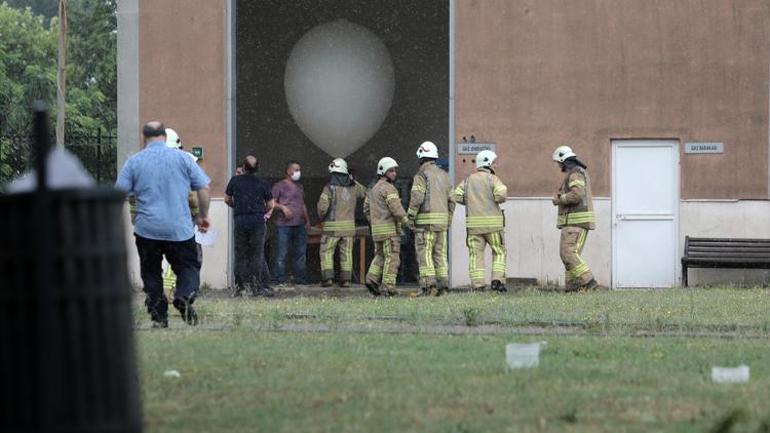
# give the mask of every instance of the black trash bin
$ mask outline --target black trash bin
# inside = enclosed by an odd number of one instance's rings
[[[141,432],[141,418],[134,348],[131,291],[128,279],[123,214],[124,194],[109,187],[49,191],[44,188],[34,192],[0,196],[0,432]],[[39,109],[35,119],[38,145],[38,185],[47,185],[43,162],[48,148],[46,111]]]
[[[37,278],[42,278],[35,248],[36,220],[32,218],[35,195],[31,193],[0,196],[0,379],[0,432],[42,431],[44,424],[47,431],[136,432],[141,429],[133,337],[133,317],[131,305],[131,291],[128,279],[124,227],[122,223],[123,194],[110,188],[49,192],[50,273],[48,277],[51,299],[41,299],[35,288]],[[41,318],[42,303],[49,303],[49,318]]]

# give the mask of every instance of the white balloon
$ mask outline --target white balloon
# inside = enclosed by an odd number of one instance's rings
[[[333,157],[346,157],[366,143],[379,130],[391,107],[395,86],[393,65],[387,48],[377,36],[365,27],[345,20],[339,20],[316,26],[305,34],[292,49],[286,67],[284,84],[289,110],[298,126],[313,143]]]

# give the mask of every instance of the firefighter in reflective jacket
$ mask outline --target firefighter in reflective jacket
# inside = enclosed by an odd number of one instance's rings
[[[452,195],[452,187],[447,173],[436,165],[438,150],[434,143],[427,141],[420,145],[416,153],[420,166],[418,173],[414,176],[411,190],[409,207],[407,213],[410,228],[414,231],[416,255],[420,274],[420,289],[414,296],[438,296],[444,293],[448,287],[447,233],[455,205]]]
[[[400,234],[402,229],[408,222],[397,191],[393,184],[396,178],[398,165],[395,160],[389,157],[385,157],[379,160],[377,172],[378,176],[377,182],[368,193],[364,202],[364,212],[371,225],[371,231],[374,244],[374,256],[366,276],[366,288],[375,296],[383,295],[388,296],[396,295],[395,287],[400,259]]]
[[[466,241],[469,252],[469,271],[472,289],[486,289],[484,256],[485,246],[489,245],[492,251],[492,261],[491,288],[497,291],[506,292],[505,281],[506,249],[504,243],[504,215],[499,205],[505,201],[507,196],[507,188],[494,173],[497,156],[493,151],[483,150],[477,154],[476,159],[477,171],[469,176],[454,189],[454,199],[457,203],[465,205],[466,213],[466,226],[467,234]]]
[[[593,210],[591,187],[585,164],[578,160],[576,155],[569,146],[560,146],[554,152],[552,158],[557,163],[564,174],[564,178],[559,190],[552,199],[553,204],[558,206],[558,215],[557,228],[561,229],[560,246],[560,256],[565,268],[565,285],[567,292],[601,289],[605,288],[597,283],[588,265],[581,256],[589,230],[595,230],[595,218]]]
[[[332,161],[328,168],[330,175],[330,181],[323,189],[317,204],[317,210],[323,225],[320,249],[320,257],[322,277],[322,286],[327,287],[331,286],[334,278],[334,252],[339,245],[340,269],[340,276],[339,283],[341,287],[349,287],[352,273],[352,260],[353,244],[355,233],[355,213],[357,200],[364,199],[366,190],[364,186],[355,181],[349,173],[347,164],[344,159],[338,158]]]

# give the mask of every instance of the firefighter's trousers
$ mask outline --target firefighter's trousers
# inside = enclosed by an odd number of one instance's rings
[[[320,249],[319,247],[322,277],[323,280],[332,280],[334,277],[334,255],[336,247],[339,246],[340,276],[340,281],[351,281],[352,271],[353,237],[339,237],[322,235]]]
[[[400,239],[397,235],[380,241],[374,241],[374,257],[370,265],[366,278],[367,282],[373,283],[390,292],[395,290],[396,279],[400,262]]]
[[[469,271],[472,289],[480,288],[485,286],[485,271],[484,254],[486,245],[490,246],[492,253],[492,269],[491,280],[500,280],[504,285],[505,281],[506,251],[503,239],[503,231],[497,232],[482,234],[468,234],[466,240],[469,253]]]
[[[561,229],[560,248],[560,256],[565,268],[565,283],[568,288],[576,288],[586,286],[594,277],[588,265],[581,256],[589,230],[583,228],[571,226],[566,226]]]
[[[442,289],[448,287],[447,235],[447,231],[432,231],[417,229],[414,234],[415,238],[415,247],[420,277],[420,284],[422,288],[428,288],[432,286]]]

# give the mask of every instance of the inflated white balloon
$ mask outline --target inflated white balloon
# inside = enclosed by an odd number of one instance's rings
[[[387,48],[377,36],[365,27],[345,20],[339,20],[316,26],[305,34],[292,49],[286,67],[284,84],[289,110],[300,129],[313,143],[333,157],[345,157],[361,147],[379,130],[391,107],[395,86],[393,65]]]

